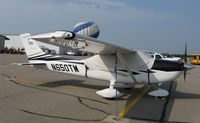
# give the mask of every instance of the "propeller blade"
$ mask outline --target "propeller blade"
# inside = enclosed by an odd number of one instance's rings
[[[148,78],[148,83],[150,86],[150,70],[148,68],[147,72]]]
[[[187,68],[184,68],[184,82],[186,80]]]
[[[187,63],[187,43],[185,43],[185,48],[184,61],[184,82],[186,80],[187,68],[185,66]]]
[[[185,43],[185,48],[184,61],[186,65],[187,62],[187,43]]]

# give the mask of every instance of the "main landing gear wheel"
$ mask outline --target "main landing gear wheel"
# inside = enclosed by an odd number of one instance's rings
[[[96,94],[97,94],[105,98],[113,99],[114,98],[119,98],[120,96],[120,92],[116,89],[114,87],[116,81],[115,80],[111,80],[110,83],[110,84],[109,88],[104,89],[96,92]]]
[[[168,96],[169,94],[170,93],[166,90],[161,88],[160,89],[161,83],[158,84],[158,89],[152,91],[147,94],[150,96],[151,96],[159,98],[163,98]]]
[[[170,93],[166,90],[159,88],[156,90],[152,91],[148,93],[149,96],[158,97],[158,98],[167,97],[169,94]]]
[[[96,94],[97,94],[105,98],[111,98],[109,99],[115,98],[119,98],[120,97],[120,93],[117,89],[111,88],[107,88],[96,92]]]

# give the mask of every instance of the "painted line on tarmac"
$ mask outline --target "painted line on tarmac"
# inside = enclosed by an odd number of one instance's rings
[[[150,88],[150,86],[146,86],[148,87],[145,87],[144,91],[141,93],[135,98],[129,103],[131,104],[129,104],[121,111],[119,115],[120,117],[124,117],[135,105],[139,102],[144,95]]]

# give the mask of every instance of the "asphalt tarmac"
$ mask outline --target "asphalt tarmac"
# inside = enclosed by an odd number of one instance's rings
[[[125,123],[162,122],[193,122],[197,123],[200,122],[200,73],[200,66],[196,66],[195,70],[188,71],[187,78],[184,83],[183,75],[176,81],[163,84],[162,88],[169,90],[170,95],[164,99],[153,98],[147,95],[148,91],[153,90],[153,86],[146,86],[136,85],[132,90],[120,90],[121,94],[121,98],[117,100],[113,100],[105,99],[97,95],[96,91],[109,87],[109,82],[69,75],[42,70],[27,66],[21,66],[9,65],[12,63],[27,62],[25,55],[13,55],[1,54],[0,57],[0,123],[42,123],[61,123],[65,122],[69,123],[86,122],[96,123],[119,122]]]

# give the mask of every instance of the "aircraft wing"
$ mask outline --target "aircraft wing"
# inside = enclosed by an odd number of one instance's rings
[[[94,38],[89,37],[80,35],[69,31],[55,31],[57,32],[45,33],[37,35],[34,35],[29,38],[31,38],[35,40],[50,44],[64,47],[69,48],[76,50],[78,50],[92,53],[97,54],[112,54],[116,52],[117,51],[121,53],[131,53],[136,52],[129,49],[124,48],[119,46],[101,41]]]
[[[148,55],[139,51],[135,51],[125,48],[112,44],[102,41],[89,37],[84,36],[68,31],[57,31],[55,32],[46,33],[30,36],[29,38],[46,43],[50,44],[64,47],[73,49],[92,53],[97,54],[104,55],[117,54],[115,53],[121,54],[121,60],[125,61],[127,62],[123,65],[128,67],[131,69],[137,69],[146,70],[151,68],[154,62],[154,60]]]

